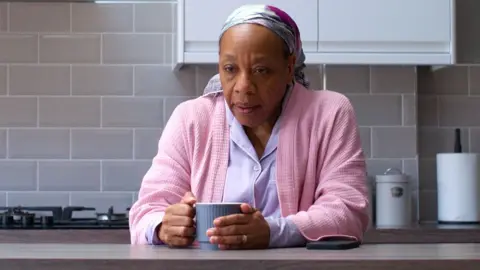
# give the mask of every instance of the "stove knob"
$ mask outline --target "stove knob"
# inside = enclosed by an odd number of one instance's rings
[[[30,215],[24,215],[24,217],[23,215],[21,219],[22,225],[22,226],[27,227],[33,226],[34,224],[34,216]]]
[[[14,223],[14,221],[13,216],[8,215],[5,215],[1,216],[1,224],[3,227],[7,227],[13,225]]]
[[[42,216],[41,218],[41,222],[43,227],[52,227],[54,222],[53,223],[54,219],[53,221],[53,216]]]

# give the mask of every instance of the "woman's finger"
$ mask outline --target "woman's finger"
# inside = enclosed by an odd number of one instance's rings
[[[251,215],[247,214],[234,214],[222,217],[215,219],[214,221],[214,225],[217,226],[222,226],[240,225],[247,224],[249,223],[251,219]]]
[[[210,237],[210,243],[215,244],[222,245],[233,246],[242,245],[246,243],[248,237],[245,235],[230,235],[228,236],[214,236]]]
[[[193,236],[195,233],[195,227],[177,226],[170,226],[166,229],[165,233],[172,236],[187,237],[193,237]]]

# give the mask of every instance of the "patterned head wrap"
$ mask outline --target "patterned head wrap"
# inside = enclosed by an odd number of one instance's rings
[[[309,87],[309,83],[303,71],[305,67],[305,56],[303,52],[299,29],[291,17],[285,12],[276,7],[268,5],[243,5],[232,12],[226,21],[222,29],[220,37],[230,28],[237,25],[248,23],[261,25],[269,29],[279,36],[285,43],[290,54],[295,54],[296,58],[295,69],[295,81],[301,84],[307,88]],[[205,94],[209,93],[222,91],[219,74],[217,74],[211,78],[204,91]]]

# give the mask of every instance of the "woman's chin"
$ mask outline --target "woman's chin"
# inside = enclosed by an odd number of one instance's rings
[[[258,117],[252,116],[254,115],[250,116],[241,115],[239,116],[235,116],[235,117],[240,124],[245,127],[254,128],[260,126],[263,121]]]

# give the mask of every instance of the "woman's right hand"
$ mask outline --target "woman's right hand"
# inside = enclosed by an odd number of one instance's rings
[[[182,199],[180,203],[174,204],[168,207],[165,212],[158,234],[159,239],[168,246],[173,247],[186,247],[191,245],[195,239],[195,227],[193,219],[195,215],[194,205],[197,200],[191,192],[187,192]]]

